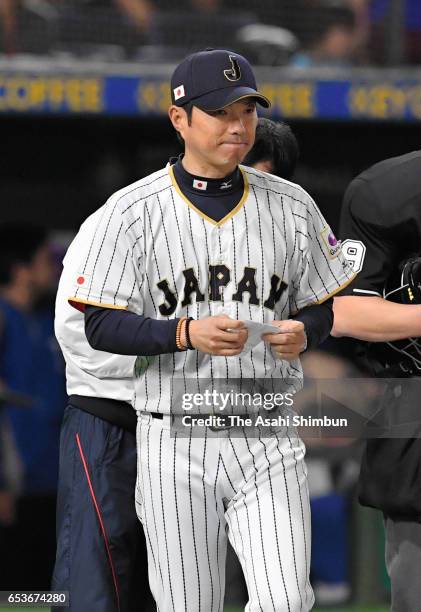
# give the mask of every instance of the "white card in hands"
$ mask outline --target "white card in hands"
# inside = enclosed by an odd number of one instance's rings
[[[281,330],[277,327],[273,325],[261,323],[249,320],[244,320],[243,322],[248,331],[248,337],[243,349],[240,355],[244,355],[254,348],[258,344],[262,341],[262,335],[270,333],[281,333]],[[226,330],[229,331],[239,331],[237,330]]]

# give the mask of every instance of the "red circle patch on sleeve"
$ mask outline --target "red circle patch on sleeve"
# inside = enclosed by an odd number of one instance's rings
[[[83,276],[79,276],[77,279],[77,284],[81,285],[85,282],[85,278]]]

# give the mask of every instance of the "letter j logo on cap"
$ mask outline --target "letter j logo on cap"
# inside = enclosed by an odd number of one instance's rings
[[[186,96],[185,95],[184,85],[180,85],[173,90],[174,96],[174,100],[176,101]]]
[[[233,55],[229,55],[229,59],[231,64],[231,68],[224,70],[224,74],[226,78],[230,81],[238,81],[241,77],[241,71],[237,58]]]

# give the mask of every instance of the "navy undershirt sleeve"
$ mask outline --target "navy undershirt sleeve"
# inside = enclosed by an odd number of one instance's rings
[[[333,304],[333,298],[330,298],[323,303],[309,306],[301,310],[295,315],[290,318],[300,321],[304,324],[307,337],[307,350],[316,348],[329,336],[333,323],[333,312],[332,308]]]
[[[94,349],[117,354],[139,356],[149,356],[177,352],[176,337],[176,329],[179,319],[163,320],[153,319],[124,310],[118,310],[87,305],[85,309],[85,333],[89,343]]]
[[[176,328],[179,319],[165,320],[156,320],[126,311],[110,309],[93,306],[85,306],[85,332],[89,343],[94,349],[122,355],[149,356],[175,352],[179,350],[176,345]],[[303,309],[291,318],[301,321],[304,325],[307,337],[307,350],[316,348],[329,336],[333,323],[332,298],[322,304],[309,306]]]

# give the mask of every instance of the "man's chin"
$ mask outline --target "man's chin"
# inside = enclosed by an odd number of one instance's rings
[[[227,156],[223,158],[222,163],[225,167],[230,166],[234,167],[242,163],[243,160],[246,156],[246,154],[236,154],[238,155],[233,155]]]

